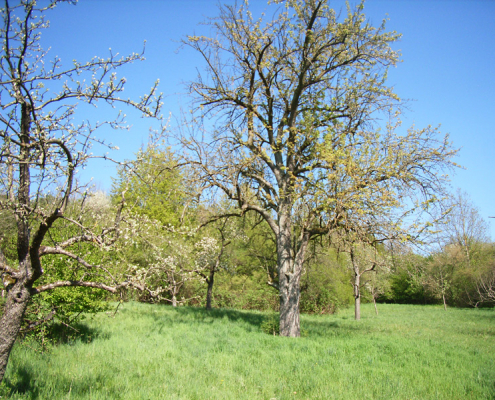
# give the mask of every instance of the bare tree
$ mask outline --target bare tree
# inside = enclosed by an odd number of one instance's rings
[[[0,380],[3,379],[11,349],[17,337],[26,308],[32,296],[58,287],[77,286],[99,288],[114,292],[127,284],[119,281],[102,265],[96,265],[84,259],[73,248],[80,243],[88,243],[107,248],[117,241],[121,220],[122,202],[111,225],[96,232],[77,218],[72,218],[65,214],[71,200],[81,189],[75,178],[77,169],[84,166],[91,157],[89,149],[94,141],[100,142],[93,135],[96,129],[105,124],[118,128],[124,123],[122,114],[104,123],[75,122],[77,105],[82,102],[94,105],[99,101],[114,106],[120,103],[135,108],[147,116],[158,116],[160,105],[159,98],[155,98],[156,85],[138,102],[118,97],[124,88],[125,78],[118,78],[115,71],[122,66],[144,58],[142,54],[133,54],[124,58],[110,53],[107,58],[96,57],[85,63],[75,62],[64,70],[59,58],[49,59],[48,52],[40,47],[41,32],[49,25],[44,14],[63,1],[51,0],[44,8],[32,0],[18,1],[14,7],[5,0],[0,31],[2,50],[0,65],[0,135],[2,142],[0,149],[0,209],[16,218],[17,252],[15,260],[7,259],[0,248],[0,270],[15,282],[9,290],[0,322]],[[76,280],[55,281],[35,286],[44,273],[42,258],[53,253],[75,262],[88,272]],[[77,228],[77,234],[60,242],[50,240],[50,233],[60,220]],[[87,280],[95,273],[107,278],[106,282]]]
[[[458,189],[455,194],[448,198],[446,203],[450,211],[445,217],[435,223],[436,232],[430,239],[430,247],[432,248],[431,259],[427,266],[426,273],[424,277],[424,285],[428,292],[442,301],[445,309],[450,301],[463,304],[477,304],[480,299],[480,277],[486,277],[490,257],[488,227],[487,221],[481,217],[478,210],[472,203],[467,194]]]
[[[440,231],[437,241],[441,246],[452,245],[457,245],[463,250],[468,266],[470,265],[473,257],[476,253],[480,251],[484,243],[489,242],[488,225],[487,221],[481,217],[477,208],[472,203],[467,194],[458,189],[456,193],[450,200],[451,211],[444,219],[439,222],[438,227]]]
[[[387,258],[381,254],[384,250],[384,243],[397,241],[399,237],[408,241],[412,240],[411,235],[404,238],[404,228],[398,229],[395,225],[398,221],[394,220],[387,221],[376,219],[376,215],[366,215],[364,208],[362,221],[367,221],[368,225],[354,225],[352,230],[344,230],[333,235],[332,240],[333,244],[339,251],[349,255],[349,264],[353,274],[352,284],[355,303],[355,320],[360,320],[361,316],[361,303],[362,287],[367,286],[372,294],[376,313],[378,313],[375,300],[379,290],[377,290],[376,279],[371,284],[363,278],[371,273],[375,275],[381,270],[387,268]],[[412,231],[412,227],[408,227],[405,231]],[[381,246],[382,252],[378,251]]]
[[[476,283],[478,298],[475,304],[475,306],[481,303],[495,303],[495,267],[492,263],[489,269],[481,273],[478,277]]]
[[[368,215],[390,213],[392,209],[414,204],[411,209],[427,209],[441,189],[443,169],[451,165],[450,158],[455,154],[446,138],[438,140],[436,129],[410,130],[404,134],[399,133],[400,100],[386,84],[387,68],[396,65],[399,55],[389,47],[400,35],[385,32],[385,23],[376,28],[366,22],[362,3],[339,17],[325,0],[279,0],[270,2],[282,5],[272,13],[273,20],[254,19],[247,6],[221,6],[219,17],[211,20],[212,36],[189,36],[185,42],[202,56],[205,62],[205,72],[189,85],[196,102],[195,114],[203,123],[202,137],[188,137],[183,140],[196,164],[198,176],[210,187],[220,188],[228,198],[236,202],[241,213],[257,212],[270,226],[276,241],[278,286],[280,301],[280,335],[285,336],[300,336],[299,310],[300,281],[307,248],[311,239],[341,227],[362,224],[362,210],[366,209]],[[380,115],[389,121],[384,133],[379,131],[377,119]],[[412,193],[421,193],[422,200],[407,202]]]

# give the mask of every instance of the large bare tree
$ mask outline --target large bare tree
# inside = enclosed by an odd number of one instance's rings
[[[118,128],[124,122],[121,114],[111,121],[95,124],[75,121],[77,105],[82,102],[93,104],[103,101],[111,106],[121,103],[137,109],[147,116],[158,116],[159,102],[155,97],[156,86],[138,102],[118,97],[124,88],[125,79],[117,77],[115,70],[122,66],[143,59],[142,54],[118,57],[111,53],[107,58],[96,57],[85,63],[75,61],[66,69],[62,68],[61,60],[57,58],[50,59],[48,53],[40,47],[40,34],[48,25],[45,14],[63,0],[37,3],[33,0],[16,1],[13,6],[6,0],[1,11],[2,21],[0,36],[2,50],[0,64],[0,136],[2,140],[0,150],[0,208],[3,214],[13,215],[16,221],[17,241],[17,253],[12,259],[0,248],[0,269],[13,283],[8,293],[0,323],[0,381],[3,378],[11,349],[18,335],[26,308],[33,295],[59,287],[76,286],[100,288],[115,292],[122,283],[115,280],[106,268],[83,259],[73,248],[83,242],[108,247],[116,240],[121,213],[116,214],[115,223],[94,233],[81,219],[65,214],[71,200],[81,190],[75,178],[77,169],[83,167],[91,157],[89,149],[94,141],[94,131],[104,123]],[[44,274],[42,258],[54,254],[64,257],[87,269],[107,278],[106,282],[88,280],[93,274],[84,274],[79,279],[50,282],[36,285]],[[50,239],[50,232],[61,218],[75,226],[76,235],[58,242]]]
[[[400,101],[386,81],[388,67],[397,65],[399,54],[390,47],[400,36],[394,32],[386,32],[384,23],[375,28],[365,19],[362,3],[340,15],[330,8],[327,0],[280,0],[271,2],[276,9],[257,19],[253,17],[246,2],[240,6],[221,6],[219,16],[209,21],[212,36],[190,36],[183,42],[204,57],[204,71],[189,86],[196,102],[194,123],[202,122],[202,134],[184,140],[195,160],[199,176],[212,187],[219,188],[238,205],[241,212],[256,212],[266,220],[276,240],[278,285],[280,300],[280,334],[284,336],[300,336],[299,311],[300,281],[308,244],[313,237],[327,234],[337,228],[351,229],[353,224],[363,225],[364,215],[382,214],[393,215],[391,210],[411,205],[410,209],[424,209],[433,203],[442,182],[442,170],[450,165],[450,158],[454,153],[446,137],[437,139],[437,131],[431,128],[401,132],[399,123]],[[411,198],[412,193],[421,194],[421,198]]]

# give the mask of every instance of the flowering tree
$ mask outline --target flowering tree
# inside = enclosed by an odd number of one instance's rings
[[[196,250],[193,243],[197,230],[185,227],[179,228],[169,225],[164,226],[159,220],[150,219],[147,215],[135,212],[130,212],[129,217],[132,226],[126,238],[126,244],[122,254],[126,264],[130,265],[128,279],[129,285],[141,292],[140,296],[141,300],[150,302],[169,301],[174,307],[187,299],[178,299],[179,291],[188,280],[199,279],[198,274],[203,267],[197,264],[195,254]]]
[[[237,244],[246,243],[248,239],[241,227],[235,224],[232,218],[226,217],[218,221],[216,221],[209,227],[213,228],[211,233],[204,232],[202,237],[195,245],[197,250],[196,255],[197,272],[204,280],[207,284],[206,309],[208,310],[212,309],[213,290],[215,274],[222,269],[235,269],[236,265],[227,265],[225,260],[226,256],[225,252],[228,246],[233,242]],[[213,215],[222,214],[217,209]],[[205,226],[202,231],[206,231]]]
[[[125,78],[118,78],[115,71],[121,66],[143,59],[142,53],[119,58],[112,53],[106,58],[96,57],[85,63],[75,61],[64,70],[59,58],[50,60],[48,54],[40,45],[41,31],[49,26],[44,14],[63,1],[52,0],[44,7],[31,0],[24,0],[13,6],[6,0],[1,13],[3,23],[0,29],[2,45],[0,65],[0,88],[2,95],[0,101],[0,136],[2,140],[0,151],[0,209],[14,218],[17,239],[15,255],[8,257],[0,248],[0,270],[14,282],[9,290],[0,322],[0,380],[3,379],[10,352],[18,334],[27,305],[33,295],[60,287],[77,286],[99,288],[114,292],[127,284],[117,280],[105,266],[87,259],[76,251],[78,246],[92,244],[104,249],[116,243],[120,233],[123,202],[117,207],[109,224],[86,225],[83,219],[66,215],[72,197],[82,199],[84,190],[75,179],[77,169],[84,166],[91,157],[90,148],[95,139],[94,132],[105,123],[115,128],[123,126],[123,115],[119,113],[114,119],[94,124],[89,122],[75,123],[77,105],[82,102],[94,105],[99,101],[114,106],[120,103],[135,108],[146,116],[157,117],[160,109],[160,99],[155,97],[156,85],[137,102],[119,97],[124,87]],[[57,255],[78,264],[88,272],[74,278],[38,284],[45,271],[44,259],[51,255]],[[51,239],[51,234],[61,222],[75,227],[73,236],[55,241]],[[91,280],[96,274],[106,279]]]
[[[188,137],[183,140],[193,156],[198,175],[207,186],[219,188],[228,198],[236,203],[241,213],[257,212],[270,227],[276,242],[278,288],[280,300],[280,335],[300,336],[299,310],[300,281],[308,245],[312,239],[343,228],[347,231],[363,224],[363,215],[392,215],[395,208],[403,213],[427,208],[434,204],[445,178],[442,171],[452,165],[451,158],[455,153],[446,138],[438,138],[436,130],[430,127],[420,130],[411,129],[404,133],[400,132],[400,99],[386,83],[388,66],[396,66],[399,55],[390,47],[400,36],[394,32],[386,32],[384,23],[375,28],[366,20],[361,3],[341,17],[330,8],[327,0],[275,0],[270,3],[281,5],[272,14],[274,19],[254,18],[248,9],[247,0],[243,6],[221,6],[218,18],[211,20],[212,36],[191,36],[184,42],[200,54],[205,62],[204,73],[189,85],[197,105],[196,114],[207,132],[201,133],[212,140]],[[377,122],[380,117],[388,121],[382,132]],[[398,215],[399,219],[394,225],[404,236]]]

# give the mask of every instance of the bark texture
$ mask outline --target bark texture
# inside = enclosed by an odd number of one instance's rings
[[[3,380],[10,354],[20,330],[25,311],[26,311],[30,298],[31,298],[30,289],[25,285],[25,278],[18,280],[8,292],[6,302],[4,306],[4,312],[0,321],[0,382]]]
[[[295,255],[292,241],[291,228],[291,221],[290,217],[286,215],[282,215],[279,220],[280,224],[280,232],[277,242],[279,281],[280,311],[280,335],[290,337],[300,337],[300,318],[299,314],[300,294],[300,281],[303,269],[304,256],[310,239],[309,233],[303,233],[299,239],[299,246]]]

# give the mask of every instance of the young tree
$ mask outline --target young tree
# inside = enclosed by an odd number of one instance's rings
[[[353,230],[334,235],[333,244],[339,251],[349,255],[349,264],[353,274],[352,282],[355,307],[355,319],[360,321],[361,315],[361,296],[362,294],[361,287],[368,285],[371,289],[376,312],[375,291],[376,285],[370,286],[369,281],[364,281],[364,277],[371,273],[375,274],[386,267],[387,261],[383,254],[384,250],[383,242],[387,240],[394,240],[394,237],[389,237],[384,229],[383,224],[378,224],[375,220],[375,225],[371,225],[371,220],[363,215],[363,220],[370,222],[364,227],[355,225]],[[388,232],[395,232],[389,226]],[[401,233],[400,231],[395,233]]]
[[[93,105],[101,101],[112,106],[122,104],[135,108],[147,116],[158,116],[160,103],[154,96],[156,85],[138,102],[119,97],[124,87],[125,79],[116,77],[116,68],[142,59],[142,53],[120,58],[111,53],[108,58],[96,57],[85,63],[75,61],[66,69],[62,69],[61,60],[57,58],[50,60],[47,52],[40,47],[40,34],[48,25],[44,14],[62,1],[54,0],[39,4],[33,0],[25,0],[13,6],[5,0],[0,31],[2,50],[0,65],[0,89],[2,93],[0,101],[0,135],[2,142],[0,149],[0,210],[15,217],[17,238],[15,259],[8,259],[0,249],[0,270],[15,282],[9,290],[0,322],[0,380],[3,379],[11,349],[17,337],[27,305],[33,295],[60,287],[76,286],[98,288],[115,292],[126,283],[117,281],[103,265],[93,263],[80,256],[74,248],[83,243],[107,248],[117,241],[123,202],[118,208],[111,225],[95,231],[78,219],[65,214],[71,199],[76,193],[83,195],[75,177],[78,168],[83,167],[91,157],[90,146],[95,139],[93,134],[103,123],[74,123],[78,103],[84,102]],[[36,286],[44,273],[43,258],[54,254],[77,263],[89,272],[97,272],[106,277],[105,282],[88,280],[94,273],[85,274],[74,280],[55,281]],[[56,243],[50,239],[50,233],[61,219],[77,227],[76,235]],[[118,129],[123,123],[123,114],[105,123]]]
[[[178,299],[179,291],[188,280],[197,279],[198,267],[195,263],[194,248],[192,241],[195,231],[191,229],[178,230],[171,225],[164,227],[161,221],[150,219],[147,215],[133,213],[132,237],[128,237],[128,247],[121,253],[131,268],[129,279],[133,286],[141,291],[140,300],[149,302],[168,301],[175,307],[182,301]]]
[[[355,303],[355,320],[360,320],[361,316],[361,289],[364,285],[366,283],[362,281],[363,275],[371,272],[376,274],[377,270],[377,265],[381,263],[377,260],[376,248],[373,249],[361,244],[361,246],[352,243],[349,250],[352,270],[354,275],[353,288]],[[376,311],[376,303],[374,301],[375,307]]]
[[[205,310],[211,310],[212,306],[214,280],[215,278],[215,274],[221,270],[222,257],[224,254],[225,248],[230,244],[230,240],[226,240],[225,234],[222,226],[219,230],[220,238],[221,238],[220,243],[213,237],[204,237],[195,244],[198,251],[197,258],[198,268],[197,272],[205,281],[207,285],[206,303]],[[229,220],[225,219],[226,223]]]
[[[403,134],[398,133],[399,99],[386,84],[387,68],[396,65],[399,54],[389,47],[400,35],[385,31],[385,23],[376,28],[366,22],[362,2],[342,17],[330,8],[327,0],[276,0],[271,3],[280,5],[270,20],[254,19],[246,3],[242,6],[221,6],[219,18],[211,20],[212,36],[189,36],[185,42],[204,58],[206,72],[189,85],[197,104],[196,114],[204,120],[204,130],[212,126],[211,118],[217,118],[214,132],[207,136],[213,140],[205,142],[193,137],[184,140],[195,160],[199,177],[211,187],[219,188],[238,205],[241,213],[256,212],[266,220],[276,239],[278,285],[280,301],[280,335],[300,336],[299,311],[300,281],[309,240],[340,227],[361,224],[362,210],[390,213],[393,208],[410,205],[419,209],[433,202],[442,182],[442,170],[450,165],[450,158],[455,154],[446,138],[437,142],[435,129],[411,130]],[[377,118],[381,115],[390,120],[384,133],[379,131]],[[423,198],[415,204],[405,199],[414,192],[420,192]]]

